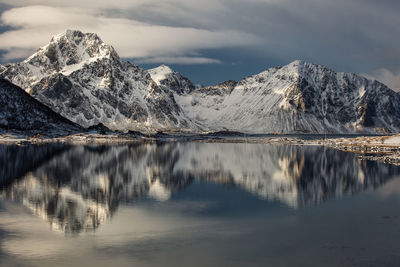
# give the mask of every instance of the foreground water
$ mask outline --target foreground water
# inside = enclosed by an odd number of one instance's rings
[[[400,261],[400,178],[400,168],[376,162],[358,160],[356,155],[320,147],[282,146],[250,144],[167,143],[109,147],[52,145],[44,146],[0,146],[0,265],[57,266],[316,266],[397,266]]]

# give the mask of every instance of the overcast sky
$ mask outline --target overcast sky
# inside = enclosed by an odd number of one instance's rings
[[[239,80],[248,75],[260,72],[270,67],[287,64],[296,59],[300,59],[327,66],[337,71],[361,73],[370,78],[378,79],[394,89],[400,89],[400,0],[200,0],[13,0],[0,0],[0,37],[1,63],[11,62],[29,56],[38,48],[48,43],[52,36],[68,29],[77,29],[86,32],[96,32],[106,42],[114,46],[121,56],[148,68],[164,63],[169,65],[197,83],[212,84],[230,79]]]

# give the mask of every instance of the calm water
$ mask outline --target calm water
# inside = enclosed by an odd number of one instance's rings
[[[399,266],[400,260],[400,168],[376,162],[358,160],[354,154],[337,151],[321,147],[307,147],[246,144],[169,143],[165,144],[118,146],[0,146],[0,266],[70,266],[325,266]]]

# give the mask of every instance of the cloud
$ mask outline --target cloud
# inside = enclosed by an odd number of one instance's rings
[[[132,19],[108,17],[103,14],[101,10],[93,10],[69,7],[33,6],[13,8],[2,13],[1,20],[4,25],[10,26],[15,29],[0,34],[0,49],[5,50],[4,60],[29,56],[32,51],[46,44],[52,36],[69,29],[77,29],[87,32],[96,32],[105,42],[114,46],[122,58],[149,58],[149,62],[164,58],[168,62],[176,62],[182,64],[191,64],[220,63],[215,59],[208,59],[200,57],[188,57],[194,55],[198,56],[205,49],[215,49],[253,44],[257,42],[257,37],[247,33],[229,30],[211,30],[188,27],[177,27],[151,24],[138,21]]]
[[[139,64],[145,63],[146,64],[153,63],[157,63],[174,64],[180,65],[201,64],[221,64],[221,61],[216,59],[200,57],[152,57],[148,58],[140,59],[134,61]]]
[[[173,7],[178,7],[182,6],[188,9],[205,10],[216,10],[221,9],[224,7],[220,1],[216,0],[204,0],[200,2],[197,0],[187,0],[183,1],[179,0],[115,0],[111,1],[107,0],[72,0],[68,1],[62,0],[1,0],[0,2],[8,5],[17,7],[22,6],[36,5],[40,5],[56,7],[75,7],[103,9],[132,9],[139,8],[145,6]]]
[[[387,69],[383,68],[381,68],[370,75],[370,74],[361,74],[364,76],[369,79],[379,81],[383,83],[395,91],[400,91],[400,72],[396,73],[394,73]]]
[[[375,70],[385,68],[392,72],[399,69],[400,50],[398,46],[400,39],[399,16],[400,0],[338,0],[334,1],[328,0],[197,0],[70,0],[0,0],[11,8],[2,14],[3,25],[13,27],[10,35],[0,35],[0,49],[7,50],[7,58],[19,55],[25,49],[32,49],[47,43],[51,36],[63,31],[67,28],[96,32],[107,42],[116,47],[122,57],[149,58],[193,57],[216,58],[231,62],[243,61],[243,68],[257,61],[267,64],[284,64],[296,59],[302,59],[331,67],[339,71],[346,71],[371,73]],[[224,48],[241,48],[242,56],[224,54]],[[24,38],[24,33],[29,36],[25,46],[19,41]]]

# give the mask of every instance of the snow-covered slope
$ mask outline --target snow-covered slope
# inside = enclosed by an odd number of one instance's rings
[[[244,79],[237,84],[233,82],[213,87],[198,89],[187,95],[176,95],[177,102],[189,117],[211,130],[227,130],[257,133],[343,133],[366,132],[376,133],[389,132],[397,132],[400,127],[400,96],[384,85],[376,81],[371,81],[355,74],[343,73],[337,73],[325,67],[300,61],[296,61],[286,66],[269,69],[259,74]]]
[[[120,59],[114,48],[106,44],[95,34],[69,30],[64,33],[54,37],[49,44],[41,48],[33,55],[21,63],[6,65],[7,69],[1,74],[4,78],[19,86],[38,100],[72,121],[86,127],[101,123],[112,129],[116,129],[125,131],[130,130],[153,131],[161,129],[171,130],[176,129],[184,130],[188,128],[196,128],[184,114],[175,102],[172,92],[156,84],[147,72],[135,65]]]
[[[65,134],[77,131],[81,131],[82,129],[79,125],[75,124],[56,113],[49,108],[33,98],[28,94],[18,87],[3,79],[0,79],[0,128],[7,129],[7,130],[12,129],[24,131],[37,131],[44,132],[48,134]]]

